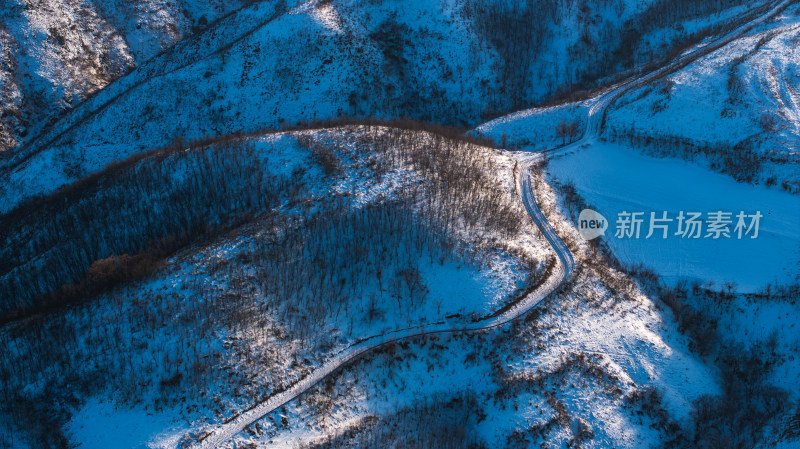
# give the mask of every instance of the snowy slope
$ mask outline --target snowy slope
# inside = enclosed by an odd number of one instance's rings
[[[658,138],[673,138],[699,146],[721,147],[718,151],[732,148],[734,152],[755,154],[761,161],[760,171],[754,177],[754,182],[776,184],[778,188],[794,192],[798,190],[798,143],[800,139],[797,91],[800,87],[797,65],[797,42],[800,35],[797,16],[798,6],[794,5],[770,23],[764,24],[745,38],[730,44],[665,79],[661,84],[633,90],[620,99],[608,116],[609,132],[625,142],[628,134]],[[669,152],[673,149],[658,148],[657,144],[638,143],[647,152]],[[694,155],[700,163],[707,165],[702,155]]]
[[[347,367],[340,375],[259,422],[238,436],[231,447],[253,443],[257,447],[369,447],[392,444],[401,447],[460,447],[459,434],[442,436],[442,442],[426,444],[426,430],[435,428],[437,419],[446,419],[448,407],[444,406],[464,394],[475,400],[461,422],[445,424],[443,431],[459,429],[477,440],[479,447],[516,448],[552,444],[568,447],[580,441],[581,447],[649,447],[677,437],[649,415],[624,398],[647,387],[663,392],[663,402],[649,405],[664,408],[669,419],[688,421],[692,402],[701,395],[718,393],[719,388],[713,372],[688,351],[685,338],[677,331],[675,323],[638,289],[622,292],[607,286],[608,277],[625,278],[622,274],[582,270],[569,286],[530,318],[508,329],[467,337],[454,336],[430,337],[397,345]],[[407,433],[395,434],[392,414],[405,408],[416,409],[423,407],[434,407],[431,417],[419,416]],[[548,216],[560,230],[575,238],[576,229],[553,213]],[[542,185],[536,198],[554,209],[555,195]],[[387,426],[382,439],[371,440],[372,428]],[[577,252],[579,265],[591,257],[584,246]]]
[[[637,2],[600,3],[591,13],[579,5],[553,2],[540,10],[531,5],[524,7],[531,19],[516,23],[520,30],[506,29],[506,20],[518,14],[513,9],[448,2],[386,2],[365,5],[345,1],[303,4],[259,2],[231,14],[207,30],[122,77],[39,134],[33,134],[4,162],[11,168],[0,173],[0,211],[7,211],[29,196],[45,194],[103,166],[137,152],[167,144],[177,137],[194,138],[267,128],[346,115],[411,116],[424,120],[461,125],[475,124],[486,117],[550,98],[568,86],[580,85],[620,69],[614,58],[622,22],[635,21],[648,5]],[[7,96],[19,105],[19,87]],[[597,58],[598,42],[609,57]],[[721,14],[710,21],[724,21],[730,17]],[[567,31],[578,26],[583,34]],[[530,48],[532,38],[540,43]]]
[[[551,172],[563,182],[572,182],[586,201],[605,213],[611,224],[607,239],[621,260],[629,264],[645,263],[672,281],[681,277],[721,283],[731,282],[750,292],[762,289],[767,283],[789,284],[797,282],[798,241],[793,223],[797,220],[798,205],[792,194],[770,189],[794,191],[790,185],[747,186],[695,165],[669,160],[635,155],[632,145],[658,157],[679,157],[698,150],[699,146],[683,148],[681,135],[658,141],[661,130],[668,126],[689,130],[711,142],[727,139],[736,133],[748,133],[748,118],[718,119],[705,108],[678,102],[682,98],[671,91],[696,92],[693,102],[718,102],[719,98],[703,90],[713,90],[715,83],[699,76],[708,73],[709,59],[730,58],[731,48],[765,48],[764,35],[779,37],[792,28],[795,6],[786,12],[731,43],[689,64],[674,74],[626,93],[612,105],[605,128],[600,129],[628,145],[606,145],[603,140],[583,139],[574,154],[561,158],[563,151],[556,150]],[[646,239],[647,220],[640,240],[613,239],[616,214],[623,211],[642,212],[646,219],[651,211],[660,214],[666,211],[674,220],[680,210],[706,213],[724,209],[734,216],[745,209],[752,213],[763,208],[767,211],[762,225],[772,228],[755,240],[726,240]],[[557,148],[565,140],[555,134],[560,123],[575,123],[584,128],[589,108],[596,107],[599,96],[583,102],[523,111],[493,120],[476,128],[475,132],[492,137],[497,143],[505,140],[510,147],[536,151]],[[704,146],[713,168],[737,179],[750,168],[748,155],[729,141],[727,148]],[[784,158],[792,154],[791,146],[781,146],[782,150],[771,151],[771,166],[763,163],[765,173],[773,170],[786,174],[796,171],[796,165]],[[791,49],[770,52],[774,64],[793,61]],[[661,98],[660,107],[648,111],[635,106],[655,97]],[[769,141],[782,136],[778,131],[757,133],[760,140]],[[623,115],[635,129],[613,127]],[[773,104],[764,108],[765,114],[787,114]],[[674,80],[695,73],[696,78],[686,78],[679,86]],[[763,73],[750,67],[743,74]],[[715,152],[725,155],[723,159],[711,159]],[[702,155],[691,157],[707,165]],[[677,107],[667,112],[661,110],[669,105]],[[749,181],[755,182],[767,175],[762,174]],[[632,131],[637,138],[623,137]],[[746,111],[745,105],[738,103],[739,110]],[[769,34],[771,28],[783,31]]]
[[[0,124],[0,151],[14,148],[37,134],[65,112],[139,65],[241,6],[247,2],[210,0],[117,2],[105,0],[74,1],[50,0],[37,1],[11,0],[0,6],[0,97],[3,103]]]
[[[169,258],[154,274],[50,316],[21,320],[3,328],[0,338],[14,348],[0,368],[4,376],[15,372],[3,389],[4,405],[18,411],[26,400],[48,409],[48,422],[58,430],[68,418],[70,425],[51,435],[88,447],[104,447],[110,438],[123,447],[139,447],[159,435],[174,444],[187,433],[208,428],[307,374],[339,351],[362,339],[400,329],[415,329],[446,317],[457,326],[512,304],[549,262],[549,251],[516,195],[513,159],[494,150],[469,144],[453,147],[432,135],[381,128],[352,128],[286,133],[251,138],[252,152],[239,147],[261,171],[295,179],[283,187],[286,196],[268,211],[250,210],[251,219],[233,229],[202,240]],[[427,171],[425,161],[435,155],[456,165],[465,160],[485,171],[483,183],[472,183],[468,191],[455,190],[445,197],[424,189],[443,184],[435,178],[455,168]],[[418,206],[420,214],[429,214],[431,205],[460,198],[470,215],[455,210],[449,232],[439,227],[437,216],[415,223],[391,206],[403,198]],[[190,164],[169,176],[174,180],[163,185],[169,190],[200,180]],[[161,165],[210,149],[197,148],[163,157]],[[41,345],[35,344],[36,323],[45,323],[51,336]],[[381,217],[394,217],[407,229],[387,228]],[[169,209],[163,199],[147,198],[152,210]],[[372,231],[348,236],[366,220],[372,220]],[[488,215],[470,204],[503,206]],[[403,270],[419,273],[415,284],[405,283]],[[331,148],[338,163],[325,165],[325,148]],[[484,220],[506,216],[508,221],[488,224]],[[138,171],[143,174],[147,159],[139,162]],[[77,389],[65,379],[74,379],[81,387]],[[22,362],[26,370],[13,368]],[[70,360],[64,367],[57,361]]]

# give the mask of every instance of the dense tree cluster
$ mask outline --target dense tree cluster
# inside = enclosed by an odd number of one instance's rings
[[[221,229],[235,225],[263,211],[297,187],[292,179],[284,175],[273,175],[251,147],[232,144],[144,158],[132,164],[110,169],[105,173],[0,218],[0,229],[5,238],[0,247],[0,317],[7,319],[23,315],[31,311],[77,300],[99,290],[113,280],[123,280],[150,271],[146,266],[202,235],[213,235]],[[94,272],[86,274],[91,266]]]
[[[483,2],[470,0],[465,4],[464,13],[474,23],[477,30],[500,56],[500,64],[495,74],[498,84],[497,95],[489,95],[486,111],[489,116],[524,108],[536,103],[550,102],[567,98],[583,98],[588,90],[596,87],[597,81],[638,66],[645,66],[673,56],[686,46],[719,29],[726,24],[719,24],[689,33],[681,32],[673,41],[658,48],[651,47],[647,34],[660,29],[681,29],[679,25],[685,21],[746,3],[742,0],[720,0],[709,2],[694,0],[671,1],[661,0],[651,3],[642,11],[634,14],[620,27],[612,27],[598,20],[597,15],[592,13],[593,5],[587,0],[565,2],[552,0],[544,1],[521,0],[516,2]],[[535,70],[537,57],[550,45],[553,34],[553,27],[560,26],[567,19],[581,37],[568,48],[570,64],[557,69],[558,76],[543,76],[542,69]],[[622,1],[612,7],[621,15],[626,7]],[[544,96],[534,92],[544,86],[546,91]]]

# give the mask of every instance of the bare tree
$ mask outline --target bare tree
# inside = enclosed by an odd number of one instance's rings
[[[562,120],[556,127],[556,137],[562,139],[562,145],[566,145],[566,138],[568,135],[568,126],[566,120]]]

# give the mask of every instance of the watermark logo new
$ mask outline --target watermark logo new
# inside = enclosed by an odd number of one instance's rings
[[[680,211],[675,215],[665,211],[649,213],[649,221],[645,212],[620,211],[617,215],[613,237],[620,239],[646,239],[657,238],[666,239],[672,236],[684,239],[698,239],[702,238],[719,239],[735,239],[740,240],[744,238],[756,239],[759,235],[760,219],[765,216],[759,211],[752,213],[741,211],[736,215],[729,211],[718,210],[707,212],[704,220],[702,212]],[[580,212],[578,220],[578,232],[587,240],[592,240],[605,234],[609,226],[608,220],[601,214],[591,209],[585,209]]]
[[[580,212],[578,223],[578,232],[587,240],[591,240],[605,234],[605,232],[608,228],[608,222],[604,216],[597,212],[590,209],[585,209]]]

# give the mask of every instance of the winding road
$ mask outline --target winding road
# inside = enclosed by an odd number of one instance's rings
[[[502,326],[523,316],[544,300],[570,277],[575,265],[574,257],[542,213],[535,201],[531,183],[530,167],[540,156],[532,154],[521,159],[522,174],[519,187],[526,210],[557,255],[557,262],[549,277],[533,291],[506,311],[496,316],[473,322],[466,323],[457,319],[440,321],[422,326],[403,329],[363,339],[341,351],[301,380],[228,421],[220,424],[203,438],[195,447],[201,449],[215,448],[228,440],[248,426],[306,391],[347,363],[370,351],[382,346],[399,340],[428,335],[478,332]]]
[[[478,332],[502,326],[523,316],[538,305],[570,278],[575,266],[573,255],[552,227],[536,203],[532,188],[530,168],[546,153],[567,151],[591,143],[601,132],[608,107],[627,92],[675,72],[701,57],[706,55],[741,37],[756,26],[775,16],[796,0],[783,0],[760,16],[732,30],[715,40],[682,55],[668,64],[645,75],[618,84],[587,101],[591,104],[584,133],[581,139],[565,146],[520,156],[521,175],[518,186],[526,210],[557,255],[557,264],[552,273],[543,283],[508,310],[498,315],[470,323],[456,320],[445,320],[423,326],[403,329],[361,340],[331,357],[327,362],[294,384],[208,431],[193,447],[197,449],[213,449],[231,439],[246,427],[297,397],[351,361],[366,353],[382,346],[399,340],[428,335]]]

